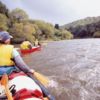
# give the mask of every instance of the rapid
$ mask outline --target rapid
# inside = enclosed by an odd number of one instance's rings
[[[32,68],[46,76],[51,80],[49,86],[47,87],[51,94],[55,96],[56,100],[100,100],[100,39],[75,39],[73,40],[67,40],[61,41],[51,42],[46,45],[42,47],[41,51],[39,51],[26,55],[22,56],[24,60],[28,65],[31,69]]]

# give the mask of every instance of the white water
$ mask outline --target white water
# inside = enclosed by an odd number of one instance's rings
[[[52,42],[50,43],[41,50],[41,51],[33,53],[29,55],[23,57],[25,61],[30,67],[47,76],[51,81],[52,79],[51,84],[48,88],[49,89],[51,94],[53,94],[56,98],[56,100],[100,100],[100,39],[79,39],[75,40],[69,40],[56,42]]]

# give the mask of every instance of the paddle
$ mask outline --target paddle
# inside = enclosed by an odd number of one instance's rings
[[[7,100],[13,100],[13,98],[8,86],[8,78],[7,74],[4,74],[2,77],[1,82],[1,86],[2,84],[5,88],[5,92],[7,97]]]
[[[49,79],[43,75],[37,72],[33,72],[35,73],[33,74],[36,79],[40,81],[43,85],[47,86],[49,83]]]
[[[55,99],[49,92],[46,88],[41,82],[39,82],[41,81],[36,78],[36,73],[32,74],[30,73],[26,73],[22,68],[18,68],[22,71],[35,81],[40,87],[46,97],[50,100],[55,100]],[[34,75],[35,77],[33,77]],[[37,77],[38,77],[38,76],[37,75]]]
[[[46,97],[50,100],[55,100],[55,99],[49,92],[43,84],[41,84],[41,82],[34,77],[33,76],[32,74],[28,73],[26,73],[29,77],[33,79],[40,87]]]

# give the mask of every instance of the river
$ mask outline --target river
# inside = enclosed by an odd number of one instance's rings
[[[100,39],[77,39],[73,40],[68,40],[55,42],[51,42],[47,44],[48,45],[42,47],[41,51],[39,51],[26,55],[22,56],[24,60],[30,67],[35,69],[37,71],[48,77],[51,81],[50,85],[47,87],[51,94],[55,96],[56,100],[100,100]]]

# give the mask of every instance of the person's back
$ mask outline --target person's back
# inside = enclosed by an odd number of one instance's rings
[[[20,48],[23,49],[32,49],[32,46],[30,42],[29,41],[25,41],[21,43]]]
[[[15,70],[15,67],[11,67],[16,65],[15,64],[13,60],[12,59],[12,53],[14,49],[15,48],[11,45],[10,44],[10,38],[11,40],[12,36],[10,36],[8,32],[4,31],[0,31],[0,74],[1,76],[4,72],[5,73],[9,74],[10,72],[10,70]]]
[[[17,66],[19,69],[24,71],[24,69],[26,73],[27,72],[31,73],[32,72],[29,68],[24,62],[20,55],[14,47],[15,46],[11,45],[10,44],[11,37],[8,32],[2,31],[0,31],[0,75],[3,75],[5,73],[10,74],[14,69],[15,71]]]

